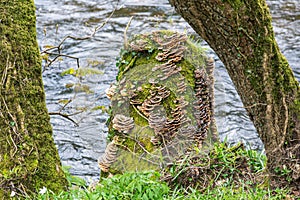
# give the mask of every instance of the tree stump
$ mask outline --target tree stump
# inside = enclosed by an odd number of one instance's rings
[[[111,101],[108,138],[110,141],[107,146],[105,153],[99,158],[98,163],[102,173],[111,174],[121,173],[126,171],[161,170],[169,164],[175,162],[181,156],[206,150],[212,142],[217,140],[216,128],[213,118],[213,93],[214,81],[213,77],[214,65],[214,60],[205,56],[205,50],[196,42],[190,39],[186,34],[170,31],[157,31],[151,33],[135,35],[125,46],[121,52],[120,59],[116,62],[119,69],[117,80],[106,92]]]

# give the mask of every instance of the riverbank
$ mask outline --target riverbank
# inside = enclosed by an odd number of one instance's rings
[[[185,199],[195,200],[204,199],[202,200],[210,199],[214,200],[229,199],[296,199],[295,194],[287,188],[280,189],[278,188],[270,188],[268,185],[268,178],[264,170],[266,158],[264,155],[251,150],[245,150],[242,145],[227,148],[224,142],[216,145],[209,155],[210,162],[202,163],[200,162],[193,166],[189,165],[184,165],[172,171],[169,169],[169,177],[171,181],[166,182],[166,172],[161,173],[152,171],[136,173],[125,173],[121,175],[116,175],[110,178],[104,178],[100,183],[87,186],[82,179],[72,176],[67,170],[66,173],[70,187],[69,191],[55,194],[45,188],[41,189],[36,199],[107,199],[128,199],[132,200],[137,199],[170,199],[174,200]],[[209,169],[207,174],[202,174],[201,181],[205,176],[206,180],[194,185],[185,185],[180,182],[180,176],[184,174],[191,168],[196,169]],[[198,183],[195,179],[193,183]]]

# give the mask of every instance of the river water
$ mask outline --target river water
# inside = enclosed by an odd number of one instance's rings
[[[59,115],[51,115],[51,122],[53,126],[55,140],[63,164],[71,167],[70,172],[89,181],[99,178],[99,170],[97,164],[97,158],[105,152],[107,129],[105,122],[109,116],[100,110],[92,109],[97,106],[109,106],[109,101],[106,97],[105,91],[115,79],[117,72],[115,62],[124,41],[124,31],[132,15],[133,17],[126,36],[155,30],[168,29],[186,31],[190,34],[197,36],[187,23],[179,16],[175,12],[166,0],[122,0],[118,1],[108,0],[36,0],[38,42],[42,51],[47,46],[57,46],[65,36],[70,35],[78,37],[85,37],[91,34],[95,28],[103,23],[109,16],[114,9],[115,11],[110,19],[92,38],[85,40],[76,40],[68,39],[63,43],[61,53],[79,58],[80,67],[91,67],[100,70],[104,73],[80,77],[75,77],[71,75],[61,76],[62,72],[70,68],[77,68],[76,60],[71,58],[59,59],[43,72],[43,77],[46,94],[48,111],[53,113],[58,112],[67,114],[80,113],[71,117],[77,124]],[[214,57],[216,61],[215,77],[216,81],[215,86],[216,118],[221,140],[226,138],[229,143],[243,142],[253,149],[263,150],[263,146],[255,131],[253,126],[247,115],[223,64],[210,48],[203,42],[208,49],[208,54]],[[300,52],[300,6],[297,0],[269,0],[268,3],[273,16],[273,23],[277,41],[282,51],[287,58],[298,80],[300,80],[300,68],[299,64]],[[72,84],[82,85],[89,89],[89,93],[77,87],[65,87]],[[64,106],[66,99],[71,102]],[[43,62],[44,68],[47,63]]]

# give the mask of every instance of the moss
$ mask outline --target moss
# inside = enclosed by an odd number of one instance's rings
[[[140,116],[143,115],[139,112],[137,112],[137,110],[136,106],[132,105],[130,105],[130,116],[134,119],[134,123],[139,126],[148,126],[148,121],[143,117]]]
[[[222,0],[222,2],[227,3],[228,3],[237,11],[244,5],[243,0]]]
[[[60,161],[58,155],[52,136],[52,130],[45,103],[45,97],[41,73],[41,61],[38,47],[36,39],[35,16],[35,9],[33,1],[2,1],[0,3],[1,10],[0,17],[1,21],[0,26],[0,47],[1,51],[0,66],[0,70],[3,82],[0,83],[0,111],[1,115],[0,122],[0,147],[0,170],[5,176],[1,177],[0,186],[0,197],[6,197],[10,195],[13,190],[17,195],[29,195],[43,187],[56,191],[66,188],[67,183],[60,165]]]
[[[142,171],[146,169],[151,170],[158,170],[159,168],[158,161],[157,164],[154,164],[154,162],[150,160],[148,155],[144,155],[134,154],[130,152],[124,150],[120,150],[118,159],[117,160],[110,168],[110,172],[114,174],[119,173],[127,172]]]
[[[267,6],[265,3],[260,3],[259,5],[255,4],[257,8],[255,16],[260,20],[263,26],[256,28],[257,33],[255,33],[256,39],[258,41],[252,44],[252,48],[254,51],[254,56],[251,58],[248,57],[249,60],[246,65],[245,71],[253,87],[257,94],[265,94],[265,87],[271,88],[273,98],[277,103],[281,104],[282,95],[288,93],[292,91],[299,91],[299,83],[295,78],[287,60],[280,51],[276,42],[273,30],[272,23],[271,15]],[[264,66],[270,71],[266,72],[265,70],[267,70],[262,67],[256,67],[264,65],[264,62],[268,62],[268,66]],[[269,73],[268,80],[263,80],[266,73]]]

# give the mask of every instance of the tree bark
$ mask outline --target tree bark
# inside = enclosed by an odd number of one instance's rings
[[[52,129],[45,102],[45,97],[41,73],[41,60],[36,38],[35,15],[35,7],[33,1],[10,0],[0,0],[0,109],[0,199],[7,199],[11,196],[23,197],[34,193],[44,187],[53,191],[57,191],[66,188],[67,182],[63,172],[57,150],[52,137]]]
[[[205,0],[201,1],[193,0],[170,0],[170,3],[175,7],[177,11],[211,47],[216,53],[225,65],[227,70],[258,133],[264,144],[268,160],[267,166],[270,172],[271,180],[275,180],[281,184],[299,187],[300,183],[300,147],[299,143],[300,139],[300,95],[299,83],[295,78],[291,69],[286,59],[280,51],[275,39],[271,21],[271,16],[265,0],[249,1],[217,0]]]

